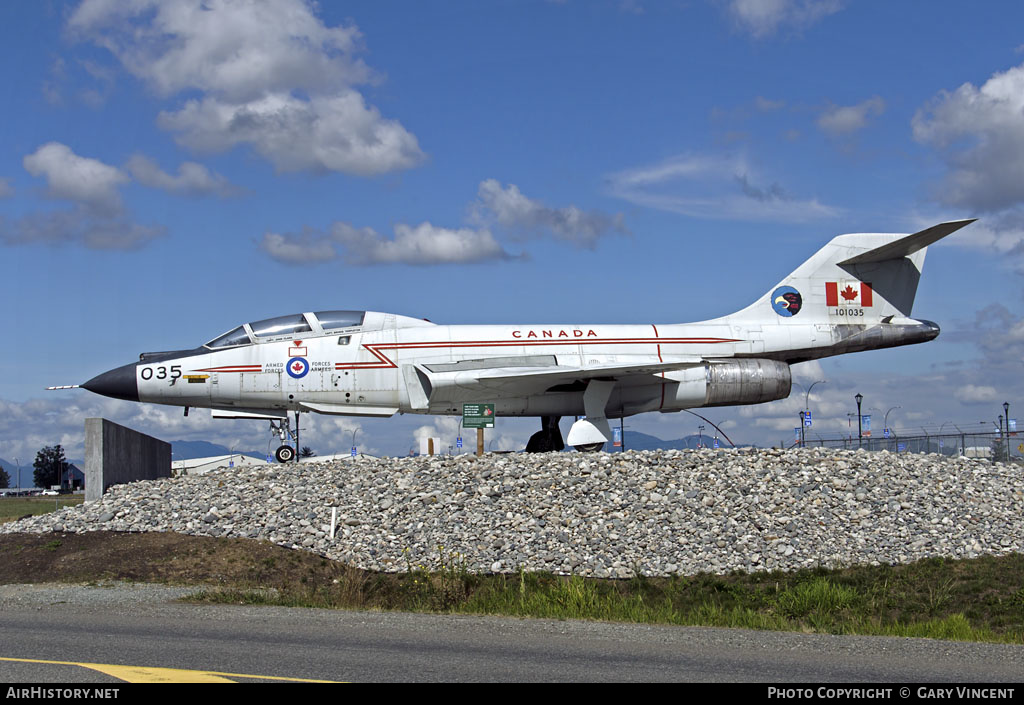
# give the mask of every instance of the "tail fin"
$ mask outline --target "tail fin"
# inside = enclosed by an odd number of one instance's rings
[[[767,312],[775,311],[771,319],[778,323],[837,322],[871,324],[882,321],[910,317],[928,245],[975,221],[968,219],[942,223],[913,234],[884,234],[872,233],[848,234],[837,236],[752,305],[729,318],[765,320]]]

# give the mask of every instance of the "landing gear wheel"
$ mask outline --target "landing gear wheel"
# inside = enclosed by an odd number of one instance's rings
[[[542,430],[536,433],[531,436],[526,447],[526,453],[560,451],[564,449],[564,444],[558,424],[561,417],[555,416],[546,416],[542,418]]]
[[[280,463],[286,463],[292,461],[295,456],[295,449],[287,445],[282,445],[276,450],[275,455],[276,460]]]
[[[595,443],[579,445],[574,446],[575,449],[580,452],[596,452],[601,450],[605,444],[603,443]]]

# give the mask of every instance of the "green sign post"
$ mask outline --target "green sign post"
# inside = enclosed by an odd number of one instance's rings
[[[463,411],[463,421],[462,426],[465,428],[477,428],[477,457],[482,456],[484,452],[484,428],[493,428],[495,416],[494,413],[494,404],[464,404]]]
[[[463,411],[463,421],[462,426],[465,428],[494,428],[494,404],[464,404]]]

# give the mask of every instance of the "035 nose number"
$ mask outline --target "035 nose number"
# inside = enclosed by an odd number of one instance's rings
[[[161,380],[167,379],[176,380],[182,376],[181,365],[173,365],[168,368],[164,366],[154,367],[143,367],[140,373],[141,378],[148,381],[154,378]]]

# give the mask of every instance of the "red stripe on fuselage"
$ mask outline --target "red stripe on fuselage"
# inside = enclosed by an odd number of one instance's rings
[[[262,365],[234,365],[232,366],[226,366],[209,368],[205,368],[194,370],[200,372],[262,372]]]
[[[656,344],[660,362],[662,360],[660,348],[662,344],[714,344],[742,342],[737,339],[707,338],[659,338],[587,339],[551,340],[547,339],[535,340],[475,341],[442,341],[426,343],[364,343],[363,347],[376,357],[376,361],[350,363],[336,363],[335,369],[384,369],[397,368],[396,364],[381,351],[386,350],[393,350],[470,347],[548,346],[557,345],[631,345]]]

